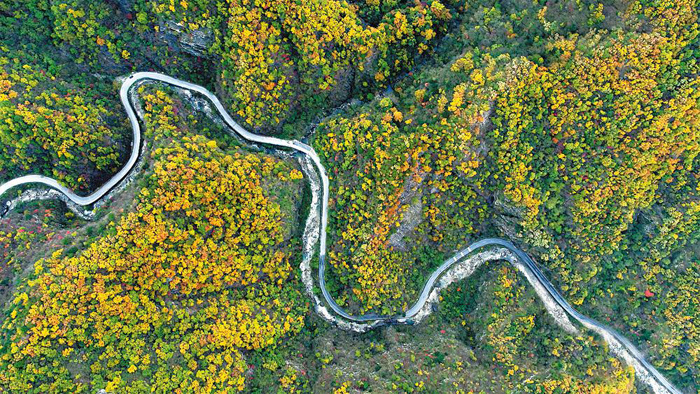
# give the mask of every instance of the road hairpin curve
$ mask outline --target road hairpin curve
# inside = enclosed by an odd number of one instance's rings
[[[286,140],[252,133],[233,120],[216,96],[203,87],[162,74],[151,72],[136,72],[125,78],[120,89],[120,97],[132,127],[133,135],[131,154],[124,167],[93,193],[87,196],[79,196],[52,178],[40,175],[29,175],[16,178],[0,185],[0,197],[15,187],[28,184],[41,184],[57,190],[74,203],[81,206],[88,206],[100,200],[124,179],[132,171],[139,157],[141,144],[141,130],[137,115],[129,98],[130,91],[137,84],[148,81],[159,82],[200,94],[212,103],[227,126],[240,137],[251,143],[262,144],[295,152],[310,160],[321,183],[320,192],[320,221],[307,220],[307,227],[318,224],[319,261],[318,272],[318,284],[326,303],[337,316],[348,322],[364,324],[364,328],[369,329],[385,324],[412,324],[415,318],[424,308],[442,275],[478,250],[494,246],[504,249],[514,257],[510,263],[519,263],[519,268],[533,286],[544,288],[545,296],[550,298],[571,317],[582,325],[601,335],[613,351],[634,367],[636,375],[658,393],[681,393],[661,373],[646,360],[644,356],[630,341],[613,329],[576,311],[553,286],[530,256],[507,240],[496,238],[488,238],[477,241],[458,252],[434,271],[424,285],[417,301],[403,315],[385,316],[373,314],[353,315],[337,304],[327,289],[325,280],[327,223],[328,219],[329,180],[320,158],[312,147],[297,140]],[[0,208],[0,216],[9,208],[9,203]],[[316,310],[321,307],[317,301]],[[319,299],[311,294],[315,301]],[[319,190],[311,190],[316,194]]]

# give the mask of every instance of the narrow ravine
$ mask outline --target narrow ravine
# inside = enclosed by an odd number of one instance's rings
[[[343,329],[361,332],[386,324],[415,324],[430,313],[430,306],[437,302],[439,291],[451,283],[471,275],[478,266],[489,260],[507,260],[523,273],[557,323],[567,331],[574,332],[578,329],[568,320],[567,315],[585,327],[600,334],[609,345],[612,352],[634,367],[637,378],[658,393],[681,393],[657,369],[652,366],[632,343],[616,331],[576,311],[555,288],[529,256],[506,239],[488,238],[477,241],[457,253],[434,271],[424,285],[418,300],[402,315],[391,316],[367,315],[352,315],[338,305],[328,291],[325,284],[327,223],[329,194],[329,182],[325,169],[313,147],[296,140],[285,140],[251,133],[233,120],[216,96],[203,87],[162,74],[150,72],[140,72],[129,75],[123,82],[120,91],[120,97],[132,127],[133,137],[130,156],[125,166],[96,191],[87,196],[79,196],[53,179],[42,175],[29,175],[16,178],[0,185],[0,197],[17,186],[32,184],[41,184],[53,189],[50,193],[32,192],[0,204],[0,218],[19,200],[24,201],[41,198],[61,198],[70,205],[89,206],[99,201],[128,178],[138,161],[141,151],[141,129],[130,95],[133,87],[147,81],[159,82],[200,94],[209,100],[232,133],[253,144],[267,145],[295,153],[310,184],[312,192],[311,208],[304,233],[304,254],[301,265],[303,282],[314,303],[316,312],[325,319]],[[317,252],[319,261],[318,281],[323,297],[323,301],[313,293],[314,283],[310,265]]]

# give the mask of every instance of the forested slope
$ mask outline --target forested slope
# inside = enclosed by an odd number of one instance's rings
[[[616,328],[640,347],[656,367],[683,390],[698,387],[700,270],[700,203],[698,196],[700,117],[698,6],[696,0],[445,0],[441,1],[125,0],[0,0],[0,183],[31,172],[51,176],[82,195],[94,190],[125,164],[132,134],[118,98],[118,78],[134,71],[156,71],[201,84],[219,96],[229,112],[251,131],[288,138],[309,138],[331,176],[328,286],[341,305],[355,312],[398,313],[408,308],[431,270],[459,248],[488,235],[509,238],[534,257],[566,298],[583,312]],[[223,389],[324,391],[361,389],[413,391],[500,390],[634,391],[633,374],[617,361],[609,360],[599,338],[560,333],[513,269],[492,263],[474,278],[448,289],[439,312],[421,328],[388,329],[367,340],[339,334],[310,314],[297,269],[308,192],[294,162],[244,148],[175,91],[147,85],[140,93],[147,149],[143,169],[132,185],[100,211],[94,224],[78,220],[58,202],[25,203],[0,221],[0,266],[3,309],[0,339],[0,390],[21,391],[183,391]],[[427,337],[446,346],[423,354]],[[409,375],[402,364],[420,366]]]

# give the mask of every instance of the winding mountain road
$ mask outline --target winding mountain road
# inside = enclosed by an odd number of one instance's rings
[[[16,186],[31,184],[41,184],[60,191],[71,201],[82,206],[91,205],[99,200],[126,178],[135,165],[139,157],[141,142],[141,130],[137,115],[129,98],[131,89],[137,84],[148,81],[161,82],[179,88],[195,92],[207,98],[214,106],[225,123],[242,138],[252,143],[268,145],[301,153],[311,160],[321,181],[319,245],[319,267],[318,274],[319,286],[326,302],[339,317],[351,322],[379,322],[410,323],[425,305],[439,278],[448,270],[477,250],[492,246],[504,248],[512,252],[523,265],[531,282],[536,281],[533,285],[541,285],[555,302],[574,319],[584,326],[600,334],[628,363],[633,365],[640,380],[650,385],[655,392],[681,393],[667,379],[652,366],[632,343],[616,331],[576,311],[554,287],[530,257],[507,240],[496,238],[482,239],[461,250],[435,270],[425,284],[417,301],[403,315],[391,316],[367,315],[352,315],[337,304],[326,288],[325,276],[326,264],[326,240],[329,192],[329,181],[325,169],[313,148],[297,140],[285,140],[251,133],[233,120],[216,96],[203,87],[162,74],[151,72],[137,72],[129,76],[124,80],[120,90],[120,96],[133,130],[133,140],[130,157],[123,168],[95,192],[87,196],[79,196],[53,179],[40,175],[28,175],[13,179],[0,186],[0,197]],[[0,206],[0,217],[9,206],[9,203]]]

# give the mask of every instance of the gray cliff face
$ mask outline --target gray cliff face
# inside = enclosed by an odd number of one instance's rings
[[[177,48],[183,52],[187,53],[194,56],[205,57],[208,55],[208,50],[213,41],[213,32],[208,28],[201,28],[191,31],[187,31],[184,26],[173,21],[166,21],[161,27],[162,35],[162,39],[171,46]]]

